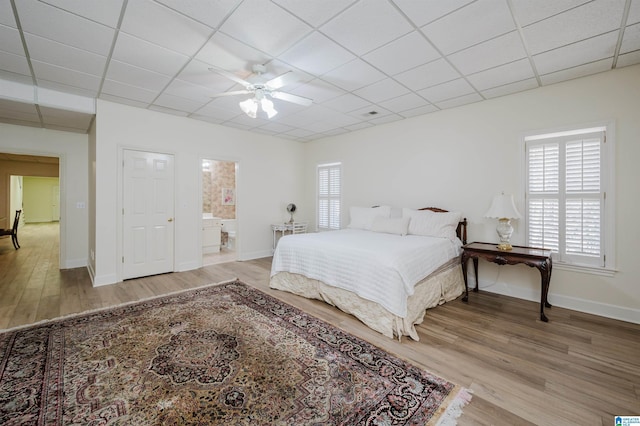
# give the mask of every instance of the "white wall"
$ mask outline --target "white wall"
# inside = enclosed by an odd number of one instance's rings
[[[269,224],[281,221],[292,198],[301,198],[300,169],[303,148],[302,144],[185,118],[99,100],[97,106],[95,154],[95,206],[96,214],[95,237],[95,257],[94,284],[99,285],[117,282],[121,277],[121,228],[119,210],[121,199],[121,157],[123,149],[135,149],[173,154],[175,158],[175,224],[175,270],[185,270],[201,266],[201,158],[211,158],[238,162],[237,199],[238,234],[236,240],[239,259],[243,260],[271,255],[272,236]]]
[[[640,171],[637,165],[640,151],[640,66],[634,66],[406,120],[306,144],[305,185],[308,189],[304,204],[306,209],[314,209],[315,164],[331,161],[343,162],[344,225],[348,224],[348,207],[381,204],[411,207],[435,206],[462,211],[469,220],[469,241],[495,241],[495,221],[482,218],[493,195],[503,191],[514,194],[518,208],[523,212],[522,159],[520,137],[526,132],[613,120],[616,127],[616,168],[615,175],[617,272],[611,277],[572,272],[554,267],[550,292],[550,303],[640,323],[640,292],[637,283],[640,278],[640,264],[636,257],[635,245],[640,239],[640,228],[636,219],[640,204],[637,186],[640,181]],[[539,275],[537,270],[521,265],[502,268],[482,261],[479,270],[482,289],[539,301]],[[516,223],[512,242],[522,245],[525,241],[523,224]]]
[[[26,154],[50,156],[56,156],[60,158],[60,208],[61,212],[60,235],[60,265],[62,269],[86,266],[87,262],[88,217],[86,208],[77,208],[77,202],[86,202],[88,189],[87,180],[87,135],[53,130],[12,125],[0,123],[0,151],[19,154]]]

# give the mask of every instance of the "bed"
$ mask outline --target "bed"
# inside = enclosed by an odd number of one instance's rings
[[[427,309],[457,298],[465,291],[460,262],[461,246],[466,243],[467,222],[460,214],[433,207],[414,210],[401,208],[401,214],[387,206],[373,208],[351,207],[350,212],[351,221],[348,228],[337,231],[292,235],[281,237],[274,253],[271,272],[270,287],[328,303],[354,316],[371,328],[390,338],[406,336],[419,340],[415,326],[423,321]]]

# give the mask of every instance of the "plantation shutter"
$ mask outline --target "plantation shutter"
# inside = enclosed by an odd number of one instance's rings
[[[340,229],[341,168],[340,163],[322,165],[318,166],[318,230],[335,230]]]
[[[602,182],[602,154],[605,137],[604,132],[589,133],[559,136],[526,142],[527,192],[527,244],[531,246],[544,247],[552,250],[556,258],[562,262],[604,267],[603,232],[604,194]]]

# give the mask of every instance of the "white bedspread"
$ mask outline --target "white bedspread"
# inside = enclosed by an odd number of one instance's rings
[[[414,293],[414,285],[429,275],[440,266],[461,253],[461,241],[412,235],[402,236],[355,229],[345,229],[338,231],[283,236],[279,241],[273,258],[271,276],[281,272],[300,274],[355,293],[362,298],[378,303],[394,314],[404,318],[407,314],[407,298]]]

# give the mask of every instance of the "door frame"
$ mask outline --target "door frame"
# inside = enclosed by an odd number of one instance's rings
[[[196,219],[199,225],[198,230],[197,246],[198,262],[198,268],[203,267],[203,237],[202,233],[203,225],[203,193],[202,170],[202,164],[203,160],[207,160],[223,162],[232,162],[236,164],[235,177],[235,188],[236,202],[235,206],[236,214],[236,235],[235,244],[236,260],[240,260],[241,247],[240,230],[241,226],[239,221],[241,200],[240,188],[239,184],[240,180],[241,160],[235,157],[231,157],[215,154],[208,155],[204,154],[199,156],[198,165],[198,215]]]
[[[179,211],[176,204],[176,190],[178,178],[177,156],[176,152],[160,150],[153,150],[136,146],[118,145],[116,183],[117,187],[116,208],[116,278],[117,282],[122,282],[124,274],[124,266],[122,260],[124,253],[124,219],[122,213],[124,206],[124,151],[135,151],[162,154],[165,155],[172,155],[174,159],[174,171],[173,182],[174,186],[173,203],[174,216],[173,261],[173,272],[177,271],[176,264],[176,230],[178,221]]]
[[[85,265],[67,265],[67,237],[66,233],[67,225],[67,219],[66,204],[60,200],[66,200],[66,186],[67,182],[66,175],[66,160],[65,153],[59,152],[44,151],[38,150],[27,150],[8,148],[1,148],[0,152],[10,154],[39,156],[50,157],[57,157],[59,161],[58,166],[58,173],[60,193],[59,202],[60,215],[59,226],[59,270],[71,268],[81,267]],[[9,213],[9,225],[13,225],[13,219],[15,215],[15,211]],[[7,195],[10,190],[10,182],[7,182]]]

